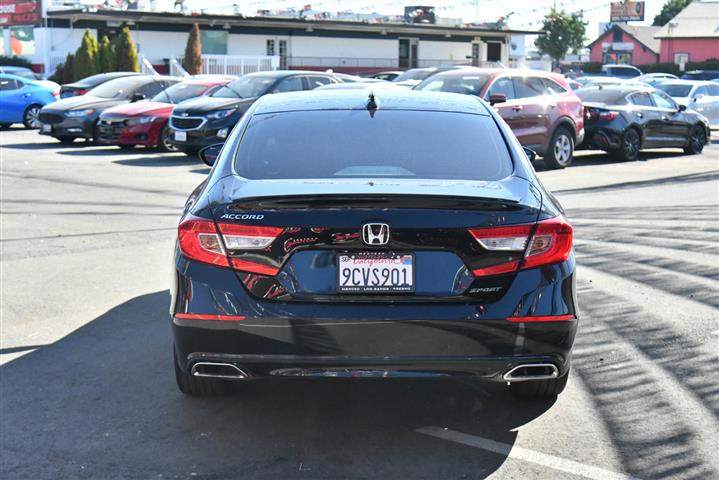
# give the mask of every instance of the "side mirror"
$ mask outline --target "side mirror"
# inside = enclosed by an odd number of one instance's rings
[[[506,94],[500,93],[496,94],[494,94],[490,95],[489,101],[490,105],[493,105],[501,103],[505,103],[507,100]]]
[[[678,111],[680,112],[685,111],[687,110],[687,106],[682,104],[678,105]]]
[[[702,93],[699,94],[693,97],[693,101],[696,101],[703,98],[706,95]]]
[[[143,100],[147,98],[146,95],[145,95],[141,93],[134,93],[131,98],[131,102],[135,102]]]
[[[533,150],[529,148],[525,147],[523,147],[525,154],[529,160],[530,162],[534,162],[537,156],[537,153]]]
[[[218,143],[220,144],[215,144],[205,147],[198,152],[198,155],[202,162],[211,167],[213,166],[217,159],[221,151],[224,144]]]

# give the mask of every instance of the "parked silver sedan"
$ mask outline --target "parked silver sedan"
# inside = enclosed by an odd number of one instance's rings
[[[696,111],[708,118],[712,130],[719,130],[719,83],[710,81],[676,80],[672,80],[657,84],[656,87],[662,90],[670,96],[679,104]]]

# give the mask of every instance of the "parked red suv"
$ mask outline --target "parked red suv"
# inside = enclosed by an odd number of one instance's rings
[[[572,91],[564,77],[553,73],[529,70],[509,69],[464,69],[449,71],[433,75],[415,87],[416,90],[443,91],[479,96],[493,105],[500,115],[508,124],[522,145],[532,149],[542,156],[547,167],[556,169],[568,167],[573,160],[574,147],[582,142],[584,135],[584,123],[582,102]]]
[[[136,145],[155,146],[164,151],[177,151],[176,147],[169,141],[170,133],[168,125],[168,121],[175,104],[210,93],[217,87],[229,83],[233,78],[220,77],[215,78],[187,80],[176,84],[160,92],[149,101],[143,101],[121,105],[105,110],[100,116],[98,124],[99,143],[118,145],[122,148],[131,148]]]

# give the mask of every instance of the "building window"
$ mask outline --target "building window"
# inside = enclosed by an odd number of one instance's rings
[[[620,29],[616,28],[613,31],[613,41],[614,43],[618,43],[622,42],[623,38],[622,32]]]
[[[226,55],[227,53],[228,32],[224,31],[204,30],[200,30],[201,49],[203,54],[213,54]]]
[[[266,42],[266,55],[269,56],[275,56],[275,40],[269,39]]]

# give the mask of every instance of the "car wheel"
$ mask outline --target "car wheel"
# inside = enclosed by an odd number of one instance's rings
[[[702,152],[706,141],[706,133],[704,128],[699,125],[695,125],[691,130],[689,136],[689,143],[684,149],[685,154],[698,154]]]
[[[158,150],[165,152],[178,152],[180,149],[170,142],[172,135],[168,126],[165,126],[160,133],[160,137],[158,145]]]
[[[39,118],[40,111],[42,107],[39,105],[29,105],[25,111],[23,117],[23,123],[26,128],[31,129],[39,129],[41,125]]]
[[[61,144],[66,145],[72,144],[75,141],[76,137],[70,136],[60,136],[62,137],[57,137]]]
[[[545,165],[551,169],[562,169],[567,167],[573,162],[574,142],[571,132],[567,128],[561,127],[554,132],[544,159]]]
[[[8,123],[0,123],[0,129],[8,129],[10,128],[12,124]]]
[[[623,161],[633,161],[638,158],[641,147],[641,138],[639,133],[635,128],[631,128],[624,132],[621,141],[621,146],[614,154],[614,156]]]
[[[193,376],[188,372],[184,372],[179,366],[176,356],[173,351],[173,358],[176,382],[179,389],[184,394],[192,396],[217,396],[227,393],[227,382],[221,379],[198,377]]]
[[[510,390],[513,395],[520,397],[540,398],[555,397],[564,391],[567,383],[569,375],[569,370],[565,375],[561,377],[553,379],[539,380],[519,382],[511,383]]]

